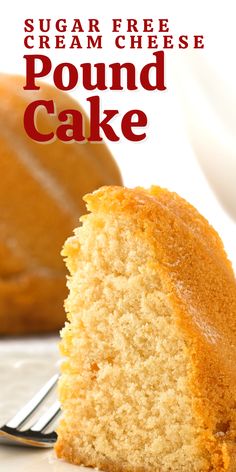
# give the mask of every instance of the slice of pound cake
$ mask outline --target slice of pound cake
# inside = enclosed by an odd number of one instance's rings
[[[62,333],[61,352],[65,356],[59,390],[63,413],[58,429],[56,455],[73,463],[96,467],[105,471],[207,472],[236,472],[236,283],[232,268],[219,237],[209,224],[192,206],[175,194],[156,187],[149,190],[117,187],[105,187],[85,197],[90,214],[82,217],[82,225],[66,243],[63,252],[71,276],[68,281],[70,293],[66,302],[68,321]]]

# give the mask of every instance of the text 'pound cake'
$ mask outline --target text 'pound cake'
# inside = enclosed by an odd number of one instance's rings
[[[191,206],[176,194],[154,187],[147,191],[140,188],[131,190],[120,187],[104,187],[85,197],[90,214],[82,218],[83,224],[66,243],[63,252],[71,276],[68,282],[70,293],[66,302],[69,321],[62,332],[61,350],[65,358],[59,390],[63,413],[58,430],[57,455],[73,463],[96,467],[104,471],[217,472],[236,472],[236,285],[231,265],[226,256],[221,240],[205,219]]]
[[[47,143],[38,143],[27,136],[23,123],[24,112],[33,99],[38,100],[54,99],[58,112],[68,108],[78,109],[83,113],[86,126],[85,132],[89,133],[89,122],[79,104],[65,92],[43,82],[36,82],[40,89],[33,92],[24,90],[25,77],[0,74],[0,173],[1,177],[0,194],[0,334],[14,334],[42,332],[57,330],[63,326],[65,318],[63,303],[67,293],[65,282],[66,271],[60,253],[62,245],[78,222],[78,217],[86,211],[82,197],[85,193],[93,191],[103,185],[122,184],[119,170],[108,149],[103,143],[64,143],[58,140]],[[60,120],[55,116],[49,118],[45,109],[41,107],[37,114],[36,127],[43,133],[56,129]]]

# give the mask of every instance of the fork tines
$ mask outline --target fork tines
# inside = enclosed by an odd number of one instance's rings
[[[54,402],[37,421],[32,424],[30,428],[23,430],[21,429],[24,425],[40,407],[57,383],[59,375],[55,374],[36,394],[24,407],[19,410],[15,416],[8,421],[5,425],[0,428],[0,437],[11,443],[15,443],[40,447],[51,447],[58,437],[55,432],[46,433],[45,431],[54,421],[60,410],[60,405],[58,401]]]

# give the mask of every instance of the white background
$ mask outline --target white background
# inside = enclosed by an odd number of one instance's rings
[[[135,62],[139,68],[148,62],[152,62],[152,51],[147,49],[131,51],[127,49],[119,51],[112,46],[111,18],[138,18],[169,19],[170,33],[176,36],[180,34],[203,34],[205,38],[205,50],[189,50],[178,52],[177,48],[166,53],[166,80],[167,90],[163,92],[149,92],[142,90],[131,92],[118,92],[110,91],[102,92],[102,107],[107,108],[119,108],[121,116],[127,111],[133,108],[140,108],[146,112],[149,123],[146,140],[139,143],[133,143],[123,139],[118,143],[107,143],[121,168],[125,185],[129,186],[157,184],[175,191],[195,205],[199,210],[215,227],[222,237],[230,257],[236,267],[236,253],[235,248],[236,230],[234,221],[228,214],[234,214],[235,162],[235,112],[233,99],[235,76],[235,26],[234,1],[217,2],[213,1],[147,1],[143,2],[125,1],[114,2],[108,1],[52,1],[15,1],[10,0],[2,5],[0,22],[1,72],[25,74],[25,62],[22,57],[27,52],[23,46],[25,18],[66,18],[69,24],[73,18],[79,18],[86,27],[86,19],[90,17],[99,18],[104,38],[104,48],[100,50],[79,50],[39,51],[49,55],[55,65],[66,60],[78,65],[83,62]],[[98,92],[90,93],[79,86],[71,92],[88,112],[87,97]],[[48,76],[46,80],[52,83],[52,77]],[[216,198],[220,198],[226,211]],[[114,123],[119,124],[119,118]]]

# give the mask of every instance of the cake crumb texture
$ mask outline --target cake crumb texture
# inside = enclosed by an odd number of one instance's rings
[[[117,187],[104,187],[85,197],[90,214],[82,217],[82,225],[66,243],[62,252],[71,275],[68,280],[69,294],[65,304],[68,320],[62,332],[61,350],[64,357],[59,392],[63,413],[58,429],[57,456],[71,462],[99,468],[106,471],[207,472],[236,472],[236,286],[233,272],[218,235],[195,209],[177,195],[157,187],[148,190]]]

